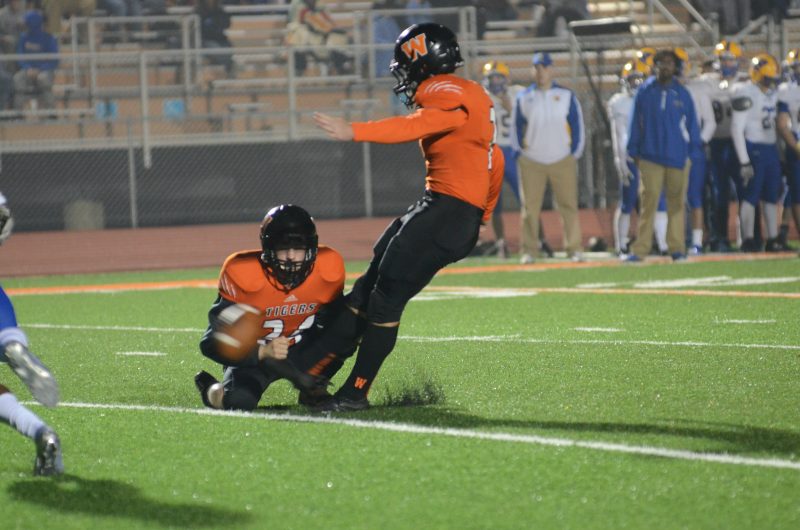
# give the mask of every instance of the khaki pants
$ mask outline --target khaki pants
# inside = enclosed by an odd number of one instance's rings
[[[632,253],[640,257],[646,256],[651,250],[655,216],[661,191],[665,190],[668,220],[667,231],[667,241],[669,252],[685,254],[685,207],[690,161],[682,168],[675,168],[661,165],[641,159],[638,164],[641,182],[639,192],[641,210],[640,214],[637,238],[631,249]]]
[[[522,239],[521,250],[523,254],[537,255],[539,250],[539,219],[546,186],[549,181],[555,197],[558,210],[562,218],[564,229],[564,245],[570,257],[582,251],[582,236],[578,217],[577,194],[577,166],[574,156],[570,155],[553,164],[543,164],[535,162],[522,156],[518,158],[520,176]]]

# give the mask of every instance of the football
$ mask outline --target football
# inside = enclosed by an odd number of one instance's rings
[[[220,356],[232,362],[239,362],[245,359],[253,350],[256,346],[258,339],[264,335],[263,320],[263,314],[257,309],[244,303],[226,307],[218,316],[214,332],[212,336],[215,342],[217,351]]]

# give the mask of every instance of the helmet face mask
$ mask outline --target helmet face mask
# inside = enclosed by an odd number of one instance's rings
[[[644,81],[646,77],[650,75],[651,68],[637,56],[637,58],[625,64],[620,74],[620,84],[625,88],[628,93],[633,94]]]
[[[739,70],[739,61],[742,55],[742,49],[737,43],[732,41],[722,40],[715,46],[714,53],[718,60],[719,70],[722,76],[728,78],[736,76]]]
[[[453,32],[444,26],[433,23],[414,24],[401,33],[395,43],[394,58],[390,66],[390,71],[398,82],[393,88],[394,93],[400,96],[406,106],[412,109],[415,104],[414,97],[419,86],[426,79],[434,75],[451,73],[464,64],[459,45]]]
[[[492,61],[485,64],[483,68],[483,87],[493,95],[502,95],[506,90],[510,80],[510,71],[507,65],[501,62]]]
[[[271,209],[266,215],[261,225],[260,234],[262,248],[261,261],[268,277],[280,283],[285,291],[293,289],[303,283],[313,269],[318,251],[318,238],[315,225],[312,218],[303,208],[293,205],[281,205]],[[301,261],[288,259],[282,251],[296,249],[303,250],[303,256]],[[284,255],[280,259],[279,252]]]
[[[786,60],[786,68],[789,80],[797,84],[800,84],[800,48],[794,48],[787,53]]]

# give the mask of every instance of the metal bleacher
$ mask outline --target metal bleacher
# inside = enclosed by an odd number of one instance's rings
[[[288,6],[267,4],[226,6],[232,21],[227,33],[233,49],[203,49],[200,44],[198,18],[188,7],[172,7],[166,15],[132,18],[96,17],[71,19],[63,40],[54,90],[58,101],[56,109],[0,113],[0,145],[4,150],[49,148],[55,145],[146,145],[165,141],[206,142],[223,135],[284,141],[318,133],[307,118],[316,108],[347,113],[339,101],[379,101],[369,118],[383,117],[390,112],[389,89],[393,82],[384,65],[374,64],[375,45],[368,37],[374,17],[379,14],[400,15],[406,12],[373,9],[371,2],[326,2],[339,26],[348,32],[351,44],[341,50],[352,58],[349,71],[335,73],[324,60],[314,60],[314,47],[290,48],[285,45]],[[424,12],[431,16],[457,13],[459,38],[467,64],[463,74],[477,80],[481,64],[488,58],[507,62],[515,82],[525,84],[532,81],[530,58],[534,50],[552,51],[557,76],[591,105],[590,88],[583,60],[601,91],[608,95],[616,89],[618,69],[644,43],[655,46],[686,46],[698,59],[709,52],[717,36],[692,14],[686,0],[647,0],[627,1],[593,0],[588,3],[593,18],[628,16],[633,23],[631,33],[576,40],[569,35],[536,38],[537,12],[531,3],[517,2],[518,19],[488,22],[482,39],[477,39],[475,8],[432,9]],[[780,31],[763,22],[741,37],[748,49],[784,49],[800,27],[795,20],[786,20]],[[235,65],[231,73],[212,58],[228,53]],[[296,59],[303,52],[310,58],[304,72],[297,71]],[[255,127],[255,114],[267,126]]]

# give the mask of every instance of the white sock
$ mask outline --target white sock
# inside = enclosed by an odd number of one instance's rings
[[[742,201],[740,205],[740,228],[742,240],[752,239],[754,235],[755,206],[747,201]]]
[[[666,212],[657,211],[655,217],[654,228],[657,244],[661,252],[666,251],[668,247],[666,239],[667,226],[668,222],[668,217]]]
[[[703,229],[692,229],[692,245],[702,247],[703,237]]]
[[[33,439],[39,429],[46,426],[42,420],[32,412],[18,402],[17,398],[11,392],[6,392],[0,395],[0,419],[7,423],[21,433],[29,438]]]
[[[767,234],[768,239],[775,239],[778,235],[778,221],[777,204],[769,203],[763,203],[763,211]]]
[[[628,241],[628,235],[630,227],[630,214],[626,214],[622,213],[621,209],[617,208],[614,213],[613,228],[614,226],[615,249],[618,253],[622,251],[623,247],[627,245]]]

